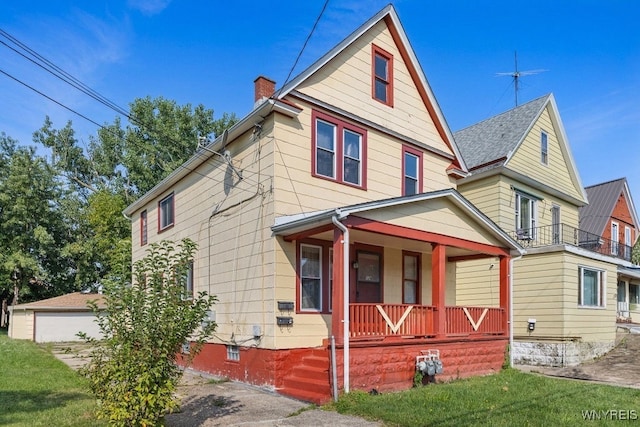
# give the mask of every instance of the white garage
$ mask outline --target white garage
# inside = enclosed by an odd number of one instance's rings
[[[32,340],[38,342],[50,342],[79,341],[78,332],[84,332],[91,337],[100,338],[100,332],[95,319],[95,313],[87,306],[88,302],[93,300],[97,302],[100,308],[105,308],[103,296],[98,294],[87,294],[78,292],[44,300],[9,307],[10,316],[8,333],[11,338]]]

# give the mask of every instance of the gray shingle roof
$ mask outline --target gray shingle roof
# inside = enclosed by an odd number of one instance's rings
[[[510,154],[518,145],[525,136],[525,134],[539,114],[551,95],[549,94],[517,107],[456,132],[453,135],[464,160],[470,171],[483,165],[487,165],[483,170],[501,166]]]
[[[624,190],[626,178],[619,179],[594,185],[585,188],[588,198],[589,204],[579,209],[579,228],[590,233],[601,236],[611,216],[620,195]]]

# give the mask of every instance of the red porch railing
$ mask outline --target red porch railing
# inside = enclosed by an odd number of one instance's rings
[[[358,303],[350,305],[350,336],[354,338],[361,337],[411,336],[428,336],[434,334],[433,325],[434,307],[429,306],[394,304],[371,304]]]
[[[350,315],[349,331],[351,338],[418,337],[427,337],[436,335],[434,324],[435,307],[419,305],[354,303],[349,305]],[[474,335],[496,335],[507,334],[503,327],[503,318],[506,314],[504,309],[488,307],[465,307],[454,306],[445,308],[446,315],[445,336]]]
[[[479,307],[469,307],[451,306],[446,308],[446,334],[462,334],[466,335],[477,334],[503,334],[507,332],[503,330],[503,317],[505,314],[505,310],[501,308]]]

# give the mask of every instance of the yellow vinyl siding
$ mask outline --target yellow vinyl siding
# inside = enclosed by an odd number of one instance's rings
[[[304,94],[320,99],[324,98],[331,99],[331,104],[344,110],[354,112],[358,115],[404,135],[410,136],[419,141],[450,154],[451,150],[442,140],[422,100],[396,45],[384,23],[380,22],[323,67],[314,75],[301,84],[297,89]],[[393,74],[394,106],[389,107],[372,98],[371,77],[372,43],[393,55]]]
[[[455,263],[457,284],[456,305],[465,306],[488,306],[499,307],[500,303],[500,285],[499,280],[500,266],[499,259],[495,257],[476,260],[459,261]]]
[[[271,189],[273,167],[272,122],[265,122],[259,138],[248,132],[228,145],[234,167],[242,173],[242,181],[238,178],[222,157],[214,155],[187,176],[132,215],[133,260],[142,259],[150,245],[140,247],[139,235],[140,231],[139,216],[142,210],[147,209],[149,244],[165,239],[177,242],[187,237],[195,241],[199,247],[194,260],[194,292],[206,291],[218,297],[218,303],[212,307],[219,325],[216,335],[225,343],[230,343],[233,337],[238,341],[252,338],[254,325],[260,326],[263,337],[260,344],[267,348],[276,348],[276,337],[272,325],[275,317],[274,300],[275,257],[270,227],[273,223],[273,195]],[[157,201],[174,192],[175,214],[175,226],[159,233],[157,229]]]
[[[275,171],[274,186],[277,190],[275,208],[277,215],[288,215],[330,208],[363,202],[401,196],[402,188],[402,142],[372,129],[367,129],[367,173],[366,190],[349,186],[333,181],[312,176],[312,160],[311,137],[313,130],[310,105],[299,103],[304,109],[296,121],[279,115],[277,119],[279,125],[275,133]],[[425,151],[423,155],[423,188],[425,192],[455,187],[455,182],[447,176],[446,169],[450,166],[450,161]]]
[[[540,254],[530,254],[515,262],[514,273],[513,305],[514,315],[514,336],[529,336],[532,340],[565,337],[575,337],[584,342],[613,341],[615,334],[616,305],[615,301],[616,283],[616,265],[563,251]],[[583,266],[606,271],[606,308],[587,308],[578,306],[579,278],[578,266]],[[529,318],[535,318],[537,322],[534,332],[530,334],[526,331]]]
[[[582,192],[573,182],[569,169],[570,164],[566,154],[562,149],[548,110],[548,105],[533,126],[517,150],[505,166],[577,199],[582,199]],[[542,130],[548,135],[548,164],[544,165],[541,161],[541,134]]]
[[[537,215],[537,227],[547,227],[552,225],[551,209],[554,205],[560,207],[560,222],[574,228],[578,228],[578,207],[575,205],[537,189],[503,176],[499,175],[488,177],[484,179],[460,185],[459,189],[460,193],[505,231],[511,234],[515,229],[515,195],[517,190],[542,198],[536,203]]]

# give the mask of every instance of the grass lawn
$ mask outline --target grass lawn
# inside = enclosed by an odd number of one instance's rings
[[[5,330],[0,330],[0,425],[23,426],[101,426],[106,424],[96,420],[93,414],[95,401],[85,385],[84,379],[56,358],[45,348],[40,347],[33,342],[9,339]]]
[[[447,384],[433,384],[403,392],[372,395],[361,392],[350,393],[328,407],[339,412],[382,421],[388,426],[556,426],[640,424],[640,390],[594,384],[569,380],[549,378],[509,369],[494,375],[455,381]],[[601,419],[589,421],[583,418],[583,411],[592,411],[589,415]]]

